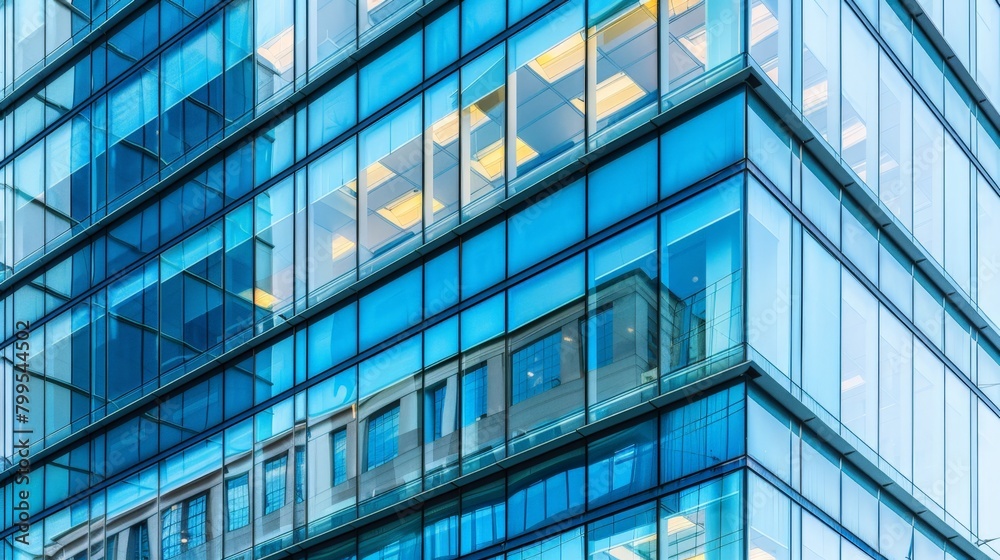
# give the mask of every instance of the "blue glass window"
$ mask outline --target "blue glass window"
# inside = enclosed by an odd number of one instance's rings
[[[603,519],[589,526],[587,531],[589,538],[589,558],[595,559],[602,558],[656,558],[657,541],[656,536],[656,512],[654,502]]]
[[[462,498],[462,512],[460,520],[461,540],[461,553],[464,555],[491,545],[503,539],[506,534],[506,505],[504,499],[504,488],[502,479],[496,483],[484,485],[465,493]]]
[[[368,421],[367,456],[367,469],[371,470],[390,461],[398,455],[398,442],[400,409],[398,404],[373,417]]]
[[[527,206],[509,219],[508,232],[508,262],[510,274],[521,271],[535,263],[568,247],[585,236],[585,196],[583,180],[576,183]],[[559,227],[552,226],[559,223]]]
[[[425,77],[429,77],[436,73],[449,64],[455,61],[458,55],[458,42],[459,38],[458,23],[459,7],[457,5],[425,26],[424,58],[425,72]]]
[[[332,462],[332,484],[335,486],[342,484],[347,481],[348,476],[347,469],[347,431],[345,427],[331,434]]]
[[[650,488],[656,484],[657,474],[656,462],[657,432],[655,421],[651,419],[588,444],[588,498],[590,506],[594,507],[616,501]]]
[[[390,101],[398,98],[418,83],[422,77],[422,33],[418,32],[360,69],[360,116],[365,119]]]
[[[164,560],[168,560],[175,557],[179,556],[181,552],[181,537],[180,533],[181,525],[181,504],[175,504],[162,513],[162,553]]]
[[[296,446],[295,451],[295,503],[301,503],[305,501],[306,487],[306,473],[305,450],[305,446]]]
[[[360,302],[361,348],[366,349],[405,329],[420,320],[422,316],[422,276],[420,268],[416,268],[362,298]]]
[[[128,531],[128,536],[126,552],[125,556],[127,560],[145,560],[150,558],[149,532],[147,523],[145,521],[131,527]],[[169,558],[164,554],[164,560]]]
[[[186,525],[187,549],[191,549],[206,543],[206,532],[205,530],[207,495],[202,495],[186,502]]]
[[[597,311],[595,318],[595,325],[596,331],[594,341],[597,367],[603,367],[609,365],[613,362],[613,312],[611,304]]]
[[[246,115],[252,108],[254,100],[254,70],[251,13],[251,3],[247,0],[237,0],[227,5],[225,11],[225,82],[226,112],[227,124]]]
[[[310,27],[308,34],[308,68],[313,69],[316,65],[329,59],[340,59],[342,54],[346,54],[354,45],[356,34],[356,3],[349,0],[309,0],[308,5],[308,20]]]
[[[461,274],[461,294],[464,299],[503,279],[505,272],[503,255],[505,250],[505,223],[501,222],[495,226],[462,242]]]
[[[482,363],[467,370],[462,379],[463,395],[462,418],[463,427],[469,425],[487,414],[487,368],[486,363]]]
[[[461,31],[462,55],[467,54],[490,38],[495,36],[504,30],[506,11],[496,3],[492,3],[488,0],[464,0],[461,5],[462,27]]]
[[[179,556],[183,553],[206,543],[206,530],[205,532],[207,495],[203,494],[175,504],[163,512],[161,517],[162,527],[162,559],[167,560]],[[132,538],[129,543],[129,558],[144,559],[150,558],[148,548],[148,537],[142,539],[145,543],[140,543],[139,548],[144,550],[139,550],[134,554],[130,551],[134,550]],[[146,529],[144,523],[140,530]]]
[[[308,147],[311,152],[340,135],[348,128],[356,123],[356,79],[354,74],[350,74],[347,78],[310,103],[308,107]],[[341,3],[334,0],[324,3],[330,5]]]
[[[430,442],[439,439],[443,434],[443,430],[446,392],[447,386],[443,383],[427,390],[425,406],[426,414],[426,441]]]
[[[277,511],[284,505],[285,501],[286,472],[287,468],[287,455],[283,455],[264,464],[264,514],[266,515]]]
[[[585,259],[583,254],[578,254],[520,283],[508,290],[508,330],[515,330],[559,308],[568,303],[584,296]]]
[[[458,517],[457,513],[458,505],[454,500],[433,507],[426,510],[424,522],[424,560],[448,560],[458,557]]]
[[[545,336],[516,351],[512,355],[512,404],[516,404],[559,385],[560,363],[561,330],[557,330]]]
[[[666,197],[740,159],[744,153],[744,112],[746,101],[742,95],[736,95],[720,102],[715,106],[668,130],[661,138],[661,197]]]
[[[355,353],[357,349],[357,314],[356,307],[353,303],[345,307],[337,310],[332,314],[308,326],[308,371],[310,377],[323,372]]]
[[[227,524],[227,530],[232,531],[248,525],[250,512],[248,474],[244,473],[243,475],[226,480]]]
[[[658,196],[657,157],[657,143],[654,139],[590,173],[588,180],[588,205],[587,209],[588,229],[592,234],[656,202]],[[620,187],[628,184],[628,188]]]
[[[206,143],[215,139],[223,125],[223,101],[222,18],[216,15],[207,25],[202,26],[162,54],[162,86],[161,161],[171,163],[195,147],[204,148]]]
[[[513,473],[508,478],[508,495],[507,506],[509,535],[513,536],[565,518],[582,510],[585,503],[586,488],[584,458],[584,449],[579,449]]]

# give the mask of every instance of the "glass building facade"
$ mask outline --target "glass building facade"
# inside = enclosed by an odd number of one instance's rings
[[[1000,2],[987,0],[0,0],[0,560],[444,560],[635,560],[1000,559]]]

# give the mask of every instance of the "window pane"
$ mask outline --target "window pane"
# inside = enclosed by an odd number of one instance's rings
[[[656,394],[657,363],[659,338],[657,313],[656,223],[648,221],[597,246],[588,252],[588,315],[584,327],[587,349],[587,365],[590,387],[591,418],[596,419],[646,400]]]
[[[463,216],[473,214],[502,197],[505,173],[505,75],[504,48],[500,45],[464,66],[461,71],[461,109],[460,124],[462,164],[462,188]]]
[[[657,450],[656,421],[650,420],[621,431],[611,436],[591,442],[588,446],[588,504],[592,507],[613,502],[627,497],[654,486],[657,480],[656,455]]]
[[[914,351],[913,394],[913,482],[929,496],[943,506],[945,498],[945,489],[941,481],[947,482],[945,462],[945,377],[954,375],[945,371],[943,365],[922,343],[916,343]]]
[[[735,473],[667,496],[660,501],[659,515],[660,521],[660,534],[664,536],[660,542],[660,557],[666,560],[681,560],[703,555],[707,558],[738,558],[744,554],[742,537],[743,525],[743,516],[741,494],[741,474]]]
[[[310,69],[331,58],[338,58],[339,54],[353,48],[356,34],[356,20],[355,16],[356,2],[349,0],[309,0],[307,19],[309,23],[308,33],[309,37],[308,64]]]
[[[840,411],[840,347],[841,299],[840,265],[811,235],[805,234],[803,238],[802,277],[802,361],[804,366],[802,370],[802,384],[805,391],[831,414],[838,418]]]
[[[222,55],[222,17],[215,17],[162,55],[162,136],[161,157],[164,163],[171,163],[196,147],[204,148],[206,143],[217,138],[223,126]]]
[[[878,304],[874,297],[845,269],[842,276],[841,373],[841,420],[845,428],[853,432],[873,449],[877,449],[878,417]]]
[[[913,430],[912,363],[913,341],[911,333],[884,307],[880,306],[879,371],[879,426],[878,451],[881,456],[907,478],[911,476]]]
[[[359,261],[363,263],[420,243],[424,212],[422,193],[421,103],[418,98],[362,132],[359,141],[359,160],[358,203],[365,210],[359,218]]]
[[[359,73],[360,99],[360,118],[367,118],[387,103],[399,97],[418,83],[422,77],[422,33],[417,32],[363,67]],[[410,0],[364,0],[358,6],[370,5],[392,9],[392,5],[405,3]],[[365,27],[365,20],[362,18],[362,31]]]
[[[287,455],[283,455],[264,464],[264,516],[279,510],[285,503],[285,489],[287,476],[286,472],[287,468]]]
[[[433,87],[425,94],[425,159],[424,163],[427,167],[424,184],[425,196],[430,207],[426,215],[427,219],[426,230],[428,239],[436,233],[453,226],[457,223],[459,198],[459,135],[458,76],[456,74]]]
[[[837,0],[804,0],[802,7],[803,28],[802,33],[802,105],[803,115],[837,151],[840,147],[840,115],[839,104],[835,102],[840,93],[839,51],[840,31],[840,12],[841,2]]]
[[[354,140],[351,140],[308,165],[308,213],[309,257],[311,265],[308,274],[308,286],[311,302],[316,301],[328,292],[355,277],[357,236],[357,178]],[[328,286],[328,290],[320,290]]]
[[[744,131],[746,96],[734,95],[691,118],[672,127],[661,137],[661,179],[660,196],[664,198],[743,158],[744,154]]]
[[[913,234],[926,251],[939,263],[944,263],[944,143],[944,130],[942,125],[921,100],[914,103],[914,120],[913,129],[914,147],[913,206]]]
[[[256,80],[257,100],[260,104],[292,83],[293,76],[295,51],[294,0],[262,0],[255,3],[257,76]]]
[[[749,554],[755,558],[768,556],[777,560],[788,560],[791,556],[791,527],[791,502],[787,496],[755,474],[750,474],[749,479]]]
[[[879,172],[879,192],[880,198],[905,227],[909,228],[911,223],[912,201],[912,192],[910,182],[912,178],[912,89],[886,55],[883,52],[880,56],[879,109]]]
[[[582,239],[585,234],[585,203],[584,182],[581,180],[544,197],[536,197],[515,214],[509,218],[508,237],[508,274],[514,274]],[[556,223],[560,224],[558,228],[551,227]]]
[[[508,476],[507,505],[509,536],[514,536],[567,518],[583,511],[585,504],[586,484],[585,480],[584,451],[581,447],[576,450],[519,471],[515,471]]]
[[[878,48],[875,41],[850,9],[844,9],[842,59],[850,62],[843,67],[843,92],[842,153],[844,160],[873,191],[877,193],[879,176],[877,172],[879,161],[877,134],[878,104]]]
[[[655,106],[657,95],[657,5],[640,1],[616,2],[605,0],[589,0],[588,40],[596,50],[596,70],[588,75],[587,93],[588,131],[592,136],[611,127],[645,108]]]
[[[663,481],[671,481],[735,457],[743,453],[746,434],[745,419],[745,396],[743,386],[738,386],[714,394],[671,411],[662,417],[662,453]]]
[[[755,180],[750,183],[748,202],[750,217],[748,226],[748,328],[747,339],[752,347],[781,372],[790,375],[792,315],[791,311],[792,283],[791,265],[792,255],[791,245],[792,219],[788,211]]]
[[[348,77],[309,104],[308,109],[308,145],[310,153],[340,135],[348,128],[356,123],[357,118],[356,103],[356,74],[351,73]],[[328,0],[332,3],[340,2],[345,0]]]
[[[588,232],[592,234],[654,203],[658,198],[657,155],[657,144],[655,140],[632,150],[590,173],[587,182],[588,212]],[[629,189],[620,189],[621,184],[629,184]]]
[[[662,374],[669,373],[697,363],[730,349],[741,341],[741,234],[740,204],[742,177],[737,178],[673,207],[662,215],[661,266],[661,312],[666,318],[661,339]],[[685,384],[685,380],[668,378],[667,383],[674,387]]]
[[[677,2],[667,4],[669,23],[669,51],[663,61],[664,87],[664,91],[673,91],[729,60],[740,52],[741,48],[742,9],[739,2],[732,0],[707,0],[703,2]]]
[[[255,286],[252,299],[257,310],[258,322],[274,314],[282,312],[293,304],[293,273],[294,241],[293,208],[294,201],[292,177],[288,178],[255,198]]]
[[[787,96],[791,97],[791,80],[792,6],[791,0],[752,0],[750,10],[750,54],[768,76]]]
[[[362,349],[366,349],[419,322],[422,316],[421,311],[422,277],[420,267],[404,274],[361,298],[360,303],[360,344]]]
[[[593,560],[602,560],[608,558],[617,558],[654,559],[656,555],[656,505],[652,503],[645,506],[641,506],[598,521],[589,525],[587,530],[588,538],[588,559]]]

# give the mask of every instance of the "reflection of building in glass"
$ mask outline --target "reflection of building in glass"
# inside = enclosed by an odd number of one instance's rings
[[[1000,422],[1000,244],[1000,4],[992,0],[274,0],[59,2],[0,2],[0,431],[0,560],[406,560],[585,558],[592,560],[1000,559]],[[23,434],[30,434],[31,484],[17,480]],[[33,522],[27,535],[16,525],[22,501]]]

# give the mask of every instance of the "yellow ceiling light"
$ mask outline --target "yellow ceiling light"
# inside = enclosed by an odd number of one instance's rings
[[[699,28],[686,35],[679,38],[679,42],[702,64],[707,64],[707,41],[706,30],[703,28]]]
[[[582,32],[576,32],[529,62],[528,66],[537,74],[550,83],[553,83],[577,69],[582,67],[584,63],[585,44]]]
[[[262,45],[257,49],[258,55],[268,61],[271,65],[276,73],[282,74],[291,69],[294,62],[294,36],[293,27],[289,27]]]
[[[679,515],[668,518],[667,523],[667,529],[668,535],[673,534],[696,527],[696,525],[683,515]]]
[[[760,548],[755,547],[750,550],[748,557],[749,560],[775,560],[774,556]]]
[[[353,250],[356,245],[354,242],[342,235],[338,234],[334,234],[332,241],[332,258],[336,260],[344,256]]]
[[[598,85],[596,90],[597,106],[597,119],[603,119],[643,97],[646,93],[633,79],[623,72],[619,72]],[[584,112],[584,104],[582,99],[576,97],[572,102],[579,111]]]
[[[459,120],[457,111],[451,111],[432,125],[432,135],[435,143],[442,146],[450,144],[457,139],[459,132]]]
[[[487,114],[481,110],[478,104],[474,104],[469,107],[470,115],[470,129],[475,130],[480,126],[491,120]]]
[[[702,0],[668,0],[668,9],[669,17],[674,17],[687,11],[701,3]]]
[[[772,61],[769,66],[771,67],[765,71],[767,75],[775,84],[779,84],[779,68],[776,61]]]
[[[240,293],[240,297],[248,300],[252,299],[255,306],[261,308],[271,310],[274,305],[280,301],[277,297],[264,290],[255,287],[253,290],[246,290]]]
[[[369,12],[370,12],[379,6],[384,3],[385,0],[367,0],[367,7]]]
[[[858,375],[857,375],[842,381],[842,392],[847,392],[864,385],[865,381],[862,376]]]
[[[803,90],[803,110],[804,114],[809,115],[826,107],[828,98],[828,82],[824,80]]]
[[[843,149],[845,150],[858,144],[867,138],[867,129],[864,123],[856,119],[844,129],[842,138],[843,144]]]
[[[642,560],[642,557],[638,555],[626,545],[620,545],[612,548],[607,551],[608,555],[617,560]]]
[[[491,181],[497,178],[503,172],[504,156],[504,140],[500,139],[479,152],[477,156],[477,170]],[[517,165],[521,165],[536,157],[538,153],[520,138],[516,138],[516,161]]]
[[[521,165],[534,158],[539,154],[521,139],[517,137],[516,142],[516,153],[515,153],[517,165]]]
[[[778,20],[765,4],[761,2],[753,6],[751,16],[751,42],[755,43],[777,32],[778,28]]]
[[[432,125],[432,133],[435,143],[442,146],[447,145],[455,141],[459,134],[459,117],[458,113],[453,111],[444,116]],[[467,108],[469,114],[470,130],[476,130],[477,128],[490,121],[489,116],[480,109],[478,105],[474,103]]]
[[[899,162],[886,153],[884,151],[880,157],[880,162],[879,169],[880,173],[886,173],[895,169],[899,167]]]
[[[369,191],[377,187],[388,180],[395,175],[392,171],[385,166],[378,160],[370,165],[365,169],[366,177],[366,184]]]
[[[599,45],[605,49],[620,39],[632,39],[637,33],[654,25],[656,21],[656,1],[652,0],[648,2],[644,2],[619,15],[609,22],[598,24],[599,32],[597,36]]]
[[[480,172],[491,181],[497,178],[503,172],[504,154],[503,138],[486,147],[477,154],[477,161]]]
[[[414,190],[404,194],[384,206],[377,211],[378,214],[401,229],[408,229],[416,224],[421,220],[422,214],[422,198],[420,190]],[[436,212],[444,208],[444,205],[435,199],[432,199],[432,211]]]

